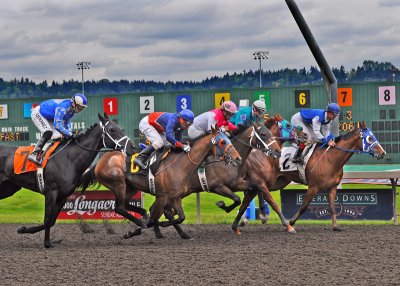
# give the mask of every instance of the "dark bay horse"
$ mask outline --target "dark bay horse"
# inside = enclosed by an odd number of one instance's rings
[[[132,144],[129,139],[118,125],[109,119],[105,113],[105,118],[99,114],[100,123],[97,123],[92,126],[84,133],[77,136],[75,140],[69,140],[61,142],[50,158],[43,172],[45,184],[43,192],[45,196],[45,207],[44,224],[39,226],[29,227],[23,226],[18,229],[18,233],[34,233],[45,230],[44,245],[46,248],[53,247],[50,238],[50,229],[55,223],[58,215],[66,201],[67,197],[72,194],[79,183],[80,177],[93,161],[101,148],[122,149],[133,148]],[[36,192],[40,192],[37,183],[36,172],[32,172],[19,174],[15,174],[14,169],[14,155],[17,147],[0,145],[0,200],[11,196],[22,188],[26,188]]]
[[[289,223],[292,227],[299,217],[305,212],[314,196],[319,192],[326,189],[328,193],[328,200],[332,223],[332,228],[335,232],[341,230],[337,224],[336,217],[335,202],[337,187],[341,182],[343,175],[343,167],[354,153],[366,153],[371,155],[377,159],[382,159],[386,154],[374,135],[366,126],[363,121],[358,128],[341,136],[335,138],[336,147],[322,147],[318,144],[306,165],[305,172],[308,189],[301,206]],[[264,188],[266,197],[270,196],[270,191],[282,189],[292,181],[303,184],[298,171],[282,172],[280,170],[278,160],[271,161],[269,158],[258,156],[249,156],[247,162],[252,171],[247,173],[252,175],[250,181],[257,182]],[[247,193],[244,198],[238,214],[231,228],[237,233],[241,233],[238,229],[238,225],[241,216],[254,196],[254,193]]]
[[[239,154],[235,149],[226,135],[213,128],[211,133],[200,137],[191,142],[192,147],[190,152],[186,153],[182,151],[172,152],[161,162],[155,175],[155,193],[150,193],[149,183],[146,172],[132,173],[126,170],[126,166],[125,157],[118,152],[110,152],[106,154],[87,172],[81,177],[81,186],[84,191],[89,184],[95,181],[99,182],[113,191],[116,197],[116,205],[121,208],[137,211],[139,210],[128,205],[128,201],[131,195],[140,190],[156,196],[156,200],[150,209],[150,215],[148,227],[160,225],[164,227],[179,224],[183,222],[185,218],[182,206],[182,199],[190,189],[191,177],[197,169],[199,165],[203,163],[209,154],[223,158],[228,162],[240,165],[242,160]],[[158,221],[165,210],[174,210],[179,218],[175,219],[169,218],[171,220],[162,222]],[[134,232],[129,232],[125,235],[125,239],[140,234],[143,227],[139,226]]]

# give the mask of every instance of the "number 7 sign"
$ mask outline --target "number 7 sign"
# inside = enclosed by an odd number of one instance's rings
[[[352,106],[352,88],[339,88],[337,89],[338,95],[338,105],[341,106]]]
[[[118,99],[116,98],[104,98],[103,103],[104,112],[108,115],[118,115]]]

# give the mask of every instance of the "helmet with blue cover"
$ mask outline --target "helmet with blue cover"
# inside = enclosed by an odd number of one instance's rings
[[[76,105],[78,105],[84,108],[88,107],[87,106],[87,99],[85,95],[80,93],[76,93],[71,99],[71,103],[72,102]]]
[[[194,118],[194,114],[191,110],[187,109],[183,109],[185,110],[182,110],[179,114],[180,117],[184,120],[188,122],[193,123]]]
[[[326,111],[331,112],[336,115],[339,115],[340,113],[340,108],[338,104],[336,103],[331,103],[327,106]]]

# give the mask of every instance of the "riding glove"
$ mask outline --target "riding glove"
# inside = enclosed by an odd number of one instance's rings
[[[191,148],[189,145],[182,145],[182,149],[186,152],[190,152]]]

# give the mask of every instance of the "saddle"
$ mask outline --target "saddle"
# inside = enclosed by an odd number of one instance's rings
[[[34,145],[30,146],[24,146],[17,148],[14,154],[14,174],[20,174],[29,172],[33,172],[38,170],[38,165],[32,162],[27,159],[30,153],[32,153],[34,149]],[[43,149],[43,159],[42,163],[41,168],[44,169],[48,161],[50,156],[58,146],[60,143],[60,141],[53,141],[49,143],[51,144],[46,144]]]
[[[145,175],[149,172],[146,170],[150,169],[152,173],[155,173],[157,170],[161,161],[166,158],[173,148],[169,147],[164,147],[157,150],[151,154],[148,160],[150,166],[146,169],[142,169],[138,166],[134,164],[134,160],[137,155],[141,152],[143,147],[141,148],[135,148],[134,152],[131,156],[127,156],[126,161],[126,170],[131,173],[135,173]]]

